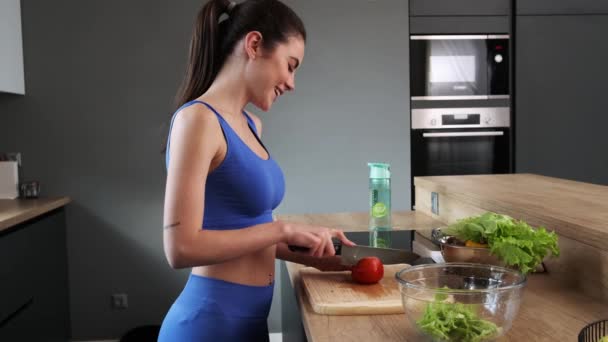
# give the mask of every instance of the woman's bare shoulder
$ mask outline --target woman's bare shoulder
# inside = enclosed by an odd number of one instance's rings
[[[216,116],[208,107],[201,103],[194,103],[190,105],[179,110],[175,115],[175,121],[179,120],[188,124],[201,125],[207,125],[215,123],[218,123]]]
[[[216,116],[209,108],[204,105],[195,103],[181,109],[176,113],[171,130],[171,144],[173,150],[177,146],[188,149],[198,145],[203,146],[207,149],[215,151],[220,147],[219,142],[222,134],[220,124]]]

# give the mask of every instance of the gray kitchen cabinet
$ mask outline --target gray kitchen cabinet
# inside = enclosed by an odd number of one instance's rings
[[[563,14],[567,15],[582,14],[608,14],[608,1],[596,0],[516,0],[516,11],[517,15],[558,15]]]
[[[70,333],[69,314],[69,299],[67,269],[66,231],[64,209],[58,209],[0,232],[0,341],[68,341]]]
[[[0,3],[0,92],[19,94],[25,94],[24,68],[21,19],[21,11],[20,0],[2,0]]]
[[[410,34],[472,34],[505,33],[509,32],[509,16],[433,16],[431,17],[410,17]]]
[[[409,2],[410,12],[410,34],[470,34],[505,33],[509,32],[509,24],[510,0],[412,0]]]
[[[410,0],[410,16],[495,16],[508,15],[509,11],[509,0]]]
[[[608,137],[607,130],[608,124],[606,86],[608,78],[608,46],[605,42],[605,34],[608,30],[608,16],[598,15],[588,16],[556,16],[517,16],[515,101],[516,149],[516,171],[537,173],[545,175],[608,185]]]

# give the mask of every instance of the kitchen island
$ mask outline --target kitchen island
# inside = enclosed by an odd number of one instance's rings
[[[509,333],[498,341],[552,341],[576,341],[578,333],[587,323],[608,317],[608,303],[603,303],[570,288],[553,282],[548,274],[536,274],[529,277],[519,312]],[[300,283],[299,274],[302,265],[286,262],[286,267],[281,271],[287,271],[290,283],[294,290],[307,341],[335,342],[342,341],[401,341],[416,342],[421,340],[404,314],[385,315],[337,316],[321,315],[314,312]],[[284,341],[302,340],[292,336],[297,333],[284,331]]]
[[[416,229],[424,233],[416,235],[416,239],[424,239],[428,234],[429,229],[451,223],[460,218],[488,211],[493,211],[525,220],[534,226],[543,225],[558,233],[562,254],[559,258],[546,260],[547,273],[530,274],[519,312],[510,331],[499,341],[575,341],[580,330],[587,324],[600,319],[608,319],[608,279],[608,247],[601,247],[601,239],[608,240],[608,187],[569,181],[535,175],[486,175],[478,176],[416,177],[416,211],[412,214],[427,225],[409,225],[409,229]],[[299,274],[302,265],[286,262],[282,268],[284,341],[377,341],[421,341],[404,314],[390,315],[336,316],[319,315],[314,312],[300,283]],[[333,215],[325,214],[320,216],[306,215],[310,221],[321,224]],[[355,226],[367,227],[367,215],[362,215]],[[295,315],[289,312],[289,295],[293,298],[293,306],[297,308]],[[347,224],[333,221],[332,226],[340,226],[346,230]],[[284,215],[277,218],[284,219],[303,217],[294,215]],[[437,206],[432,206],[431,197],[437,197]],[[293,321],[301,321],[301,332],[297,331],[298,325]],[[286,293],[286,285],[291,285],[291,293]],[[354,217],[342,213],[337,216]]]
[[[559,234],[560,258],[549,258],[544,262],[552,279],[576,291],[580,291],[599,300],[608,301],[608,186],[598,185],[531,174],[506,174],[498,175],[443,176],[429,177],[416,177],[415,182],[416,210],[446,223],[451,223],[458,219],[491,211],[508,215],[527,222],[534,227],[542,226]],[[431,199],[437,196],[438,206],[435,211]],[[608,316],[608,307],[604,316]]]

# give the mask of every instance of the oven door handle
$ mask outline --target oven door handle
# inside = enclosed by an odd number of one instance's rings
[[[449,132],[427,133],[423,133],[423,138],[444,137],[472,137],[495,136],[503,136],[505,132],[501,131],[475,131],[473,132]]]

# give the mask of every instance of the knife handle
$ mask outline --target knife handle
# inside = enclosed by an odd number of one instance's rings
[[[288,249],[293,252],[298,252],[305,253],[309,252],[310,248],[292,245],[288,245]],[[342,245],[340,240],[332,239],[332,240],[336,255],[340,255],[341,253],[341,249]]]

